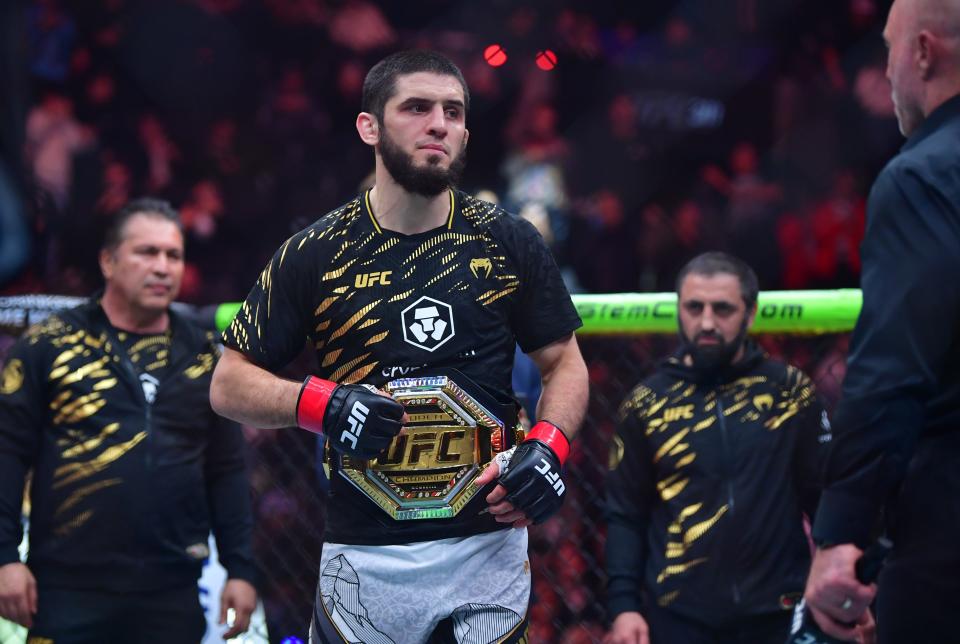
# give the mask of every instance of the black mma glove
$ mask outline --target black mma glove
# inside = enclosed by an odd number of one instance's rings
[[[569,453],[569,441],[560,429],[548,421],[541,420],[531,430],[524,441],[518,446],[506,467],[500,474],[497,482],[507,490],[506,500],[537,524],[542,523],[560,509],[564,500],[565,486],[560,476],[562,466]]]
[[[300,427],[316,433],[324,433],[332,449],[352,457],[367,459],[375,457],[385,450],[402,428],[401,420],[404,413],[404,407],[394,399],[381,395],[376,388],[370,385],[347,384],[342,385],[310,375],[304,382],[297,403],[297,423]]]

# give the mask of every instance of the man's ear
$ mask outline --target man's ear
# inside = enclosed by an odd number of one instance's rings
[[[99,263],[102,274],[105,280],[111,279],[114,267],[114,254],[109,250],[104,248],[100,250],[99,257]]]
[[[466,148],[469,138],[469,130],[465,129],[464,132],[463,147]]]
[[[752,328],[755,321],[755,318],[758,311],[758,305],[755,301],[747,313],[747,328],[748,330]]]
[[[377,145],[380,140],[379,124],[377,118],[372,114],[365,112],[361,112],[358,116],[356,122],[356,128],[362,141],[368,145],[373,146]]]
[[[937,43],[936,40],[930,32],[926,30],[922,30],[917,36],[917,50],[915,56],[915,60],[920,76],[923,80],[928,80],[933,72],[937,62],[936,58],[938,53]]]

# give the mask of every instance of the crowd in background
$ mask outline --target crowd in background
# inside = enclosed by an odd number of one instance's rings
[[[37,0],[24,7],[30,73],[24,144],[31,183],[27,211],[34,242],[30,265],[9,288],[86,293],[98,276],[89,251],[105,218],[131,197],[148,193],[169,199],[182,209],[188,232],[190,265],[183,298],[205,302],[239,299],[279,240],[356,194],[372,170],[372,154],[358,139],[354,125],[366,68],[385,53],[402,47],[431,46],[451,55],[464,69],[472,94],[470,159],[462,188],[498,199],[509,209],[543,224],[572,287],[589,292],[670,290],[676,269],[704,248],[726,248],[754,264],[766,288],[856,286],[866,186],[899,143],[878,32],[886,8],[875,0],[847,0],[814,8],[797,0],[663,3],[614,9],[587,2],[375,3],[365,0],[185,0],[166,2]],[[509,55],[505,65],[492,68],[481,54],[490,43],[499,43]],[[534,64],[541,49],[554,50],[559,64],[548,72]]]
[[[703,250],[727,249],[753,265],[764,289],[856,287],[868,184],[901,143],[886,80],[881,30],[889,2],[864,0],[812,3],[799,0],[748,0],[633,3],[531,0],[376,2],[369,0],[35,0],[19,5],[26,58],[22,132],[5,139],[23,143],[22,211],[30,257],[2,286],[3,293],[41,292],[88,295],[99,283],[95,252],[104,222],[127,200],[145,194],[167,198],[180,208],[187,234],[187,266],[180,300],[199,303],[239,300],[283,239],[368,186],[374,158],[354,129],[364,75],[372,63],[398,48],[430,46],[450,56],[462,67],[473,97],[467,121],[471,137],[463,189],[495,200],[536,224],[549,241],[571,289],[579,292],[671,291],[677,269]],[[531,641],[598,642],[602,629],[599,514],[595,509],[604,470],[573,462],[578,479],[560,519],[534,531],[535,579]],[[295,632],[309,608],[317,568],[289,561],[317,562],[323,509],[316,496],[319,472],[270,461],[252,473],[260,523],[258,551],[265,574],[268,620],[276,633]],[[638,373],[612,367],[601,360],[591,362],[594,418],[607,417]],[[271,443],[273,453],[312,453],[312,435],[250,430],[251,443]],[[610,426],[586,435],[574,459],[602,458]],[[500,68],[487,64],[482,50],[497,42],[509,56]],[[836,341],[817,368],[842,368],[842,340]],[[647,362],[667,347],[639,340],[632,351]],[[558,64],[548,72],[536,66],[537,51],[553,50]],[[813,376],[827,388],[840,380],[833,371]]]

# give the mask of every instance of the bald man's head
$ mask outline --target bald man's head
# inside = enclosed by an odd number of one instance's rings
[[[891,83],[893,100],[900,129],[905,136],[912,134],[933,110],[949,98],[960,93],[960,0],[894,0],[883,35],[888,48],[887,76]]]
[[[914,27],[917,32],[924,29],[939,37],[960,37],[960,0],[898,0],[897,4],[903,3],[912,14],[915,22]]]

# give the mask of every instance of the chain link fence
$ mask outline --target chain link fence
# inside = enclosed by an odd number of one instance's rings
[[[545,524],[531,529],[530,547],[533,576],[529,642],[536,643],[584,644],[600,642],[605,627],[603,555],[604,527],[602,516],[603,482],[607,470],[608,448],[620,400],[639,380],[653,371],[658,361],[677,346],[674,335],[635,335],[631,336],[584,336],[580,343],[590,371],[591,394],[587,418],[576,441],[566,472],[568,499],[561,512]],[[243,429],[250,448],[250,479],[255,515],[254,551],[261,573],[259,588],[269,633],[252,632],[237,642],[305,642],[314,598],[325,515],[325,479],[319,465],[316,437],[306,431]],[[838,400],[845,363],[847,334],[811,336],[787,335],[761,335],[756,339],[771,355],[798,366],[813,378],[829,410]],[[0,334],[0,361],[12,343],[13,335]],[[0,624],[0,642],[24,641],[13,636],[6,638]]]

